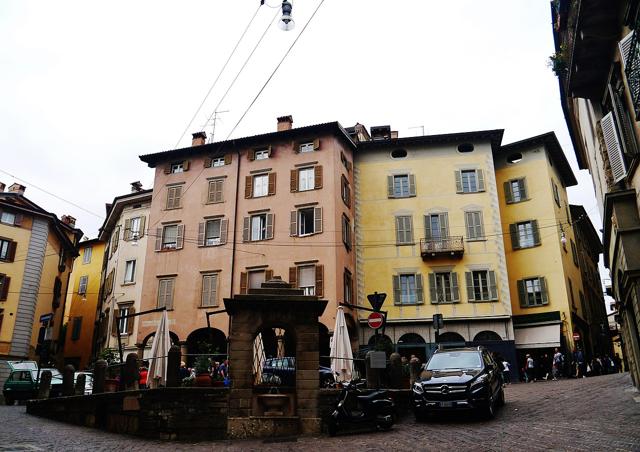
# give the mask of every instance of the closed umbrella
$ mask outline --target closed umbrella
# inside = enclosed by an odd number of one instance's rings
[[[167,310],[163,311],[152,344],[150,361],[151,361],[148,372],[148,381],[150,388],[155,388],[166,385],[167,369],[167,357],[170,346],[170,339],[169,332]]]
[[[352,380],[353,358],[349,335],[342,306],[340,306],[337,311],[336,320],[331,348],[331,369],[336,376],[336,380],[340,382]]]

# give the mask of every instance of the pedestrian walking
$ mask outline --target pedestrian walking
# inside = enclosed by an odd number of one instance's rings
[[[510,364],[506,359],[502,361],[503,372],[502,370],[503,375],[503,379],[505,384],[510,384],[511,382],[510,369]]]
[[[535,364],[533,359],[530,354],[526,354],[525,373],[527,381],[528,382],[534,382],[536,381],[535,370]]]
[[[612,360],[614,364],[614,372],[618,372],[621,373],[624,371],[622,365],[622,361],[618,354],[616,353],[612,359]]]
[[[561,373],[564,363],[564,359],[563,355],[558,348],[555,348],[555,352],[553,356],[552,373],[552,380],[557,381]]]

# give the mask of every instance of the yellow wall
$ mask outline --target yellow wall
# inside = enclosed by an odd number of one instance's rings
[[[64,352],[64,358],[80,358],[79,369],[84,369],[89,363],[91,354],[96,312],[99,295],[100,283],[105,243],[98,241],[91,241],[87,243],[79,243],[80,256],[74,262],[73,270],[70,276],[70,281],[66,307],[65,321],[67,325]],[[80,335],[77,340],[72,340],[73,319],[77,317],[82,317]],[[88,283],[85,296],[78,293],[81,276],[88,276]],[[92,247],[90,263],[84,263],[84,256],[86,247]]]
[[[457,151],[457,143],[406,148],[409,155],[404,159],[391,159],[390,152],[394,149],[360,151],[356,155],[357,199],[357,231],[359,258],[359,304],[369,306],[365,296],[375,291],[388,293],[383,309],[389,310],[388,320],[430,319],[434,313],[442,313],[446,319],[510,316],[511,306],[501,232],[491,147],[488,143],[475,143],[475,151],[463,154]],[[424,215],[437,211],[448,211],[449,236],[465,236],[465,251],[462,259],[438,258],[422,261],[419,240],[425,236]],[[448,266],[458,274],[461,302],[453,304],[430,304],[428,273]],[[499,302],[467,302],[465,272],[479,268],[496,271]],[[424,303],[420,305],[394,306],[392,276],[400,271],[422,273],[424,286]],[[455,170],[479,168],[484,171],[486,191],[478,193],[456,194]],[[387,175],[407,173],[416,175],[416,197],[397,199],[387,197]],[[466,240],[464,209],[482,211],[486,240],[470,242]],[[415,246],[395,246],[395,215],[412,215]],[[496,331],[504,337],[505,332]],[[432,337],[425,340],[433,341]]]

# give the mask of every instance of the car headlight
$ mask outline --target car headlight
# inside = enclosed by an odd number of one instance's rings
[[[477,389],[485,384],[487,380],[487,375],[485,374],[479,377],[474,381],[473,381],[471,385],[471,389]]]
[[[424,392],[424,390],[421,384],[419,383],[414,383],[413,390],[415,393],[419,394],[423,394]]]

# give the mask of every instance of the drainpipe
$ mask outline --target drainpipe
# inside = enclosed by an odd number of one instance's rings
[[[237,229],[237,219],[239,196],[239,186],[240,164],[241,160],[240,155],[240,151],[236,147],[235,140],[233,140],[232,145],[236,150],[237,161],[236,182],[235,202],[234,207],[234,223],[232,245],[231,268],[230,274],[231,280],[230,289],[230,293],[229,297],[232,298],[233,296],[233,281],[235,266],[236,239]]]

